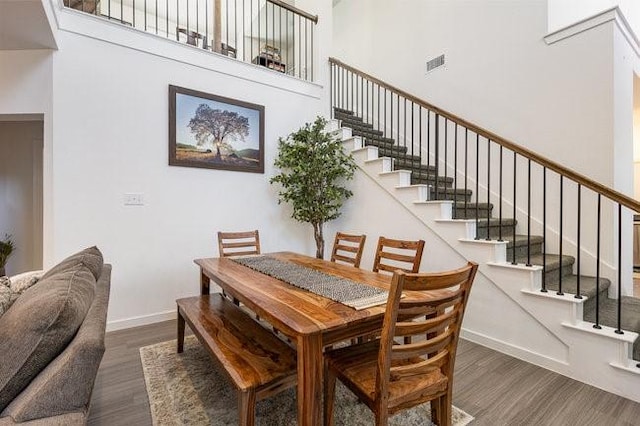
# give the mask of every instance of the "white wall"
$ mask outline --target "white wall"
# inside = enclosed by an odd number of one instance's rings
[[[6,233],[11,234],[17,248],[6,265],[7,274],[12,275],[29,270],[40,269],[42,265],[42,169],[43,125],[42,121],[26,121],[22,122],[0,121],[0,157],[1,161],[0,174],[0,238]]]
[[[612,108],[612,29],[604,26],[552,46],[547,46],[543,39],[546,32],[546,3],[542,1],[497,2],[491,1],[466,2],[462,1],[445,2],[409,0],[398,2],[370,0],[359,2],[340,2],[334,8],[334,55],[357,67],[502,136],[607,184],[613,184],[612,117],[606,112]],[[442,53],[446,53],[446,66],[426,75],[424,62]],[[376,28],[389,28],[389,22],[403,23],[394,26],[392,31],[376,31]],[[594,158],[598,158],[598,167],[594,167]]]
[[[104,251],[106,261],[113,264],[112,292],[108,319],[111,329],[154,321],[173,314],[176,298],[198,293],[199,275],[193,259],[217,255],[215,231],[260,229],[263,251],[290,250],[313,254],[312,229],[293,222],[286,207],[277,205],[276,191],[267,181],[274,172],[272,165],[278,137],[286,135],[314,117],[321,109],[319,87],[284,77],[251,65],[241,64],[184,46],[174,46],[162,41],[165,51],[191,55],[198,66],[187,65],[187,60],[176,60],[61,30],[54,65],[54,153],[53,157],[55,261],[85,246],[96,244]],[[265,174],[258,174],[168,166],[168,84],[229,97],[265,106]],[[123,193],[144,193],[145,206],[123,206]],[[127,36],[132,47],[155,43],[147,35],[132,33]],[[118,36],[120,29],[104,27],[104,35]]]
[[[616,6],[620,8],[623,13],[636,34],[640,33],[640,3],[635,0],[548,0],[548,32],[553,32]]]

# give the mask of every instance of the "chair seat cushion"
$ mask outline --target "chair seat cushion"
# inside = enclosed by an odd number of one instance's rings
[[[81,263],[58,269],[56,273],[46,275],[34,285],[22,293],[15,302],[0,319],[0,353],[2,357],[0,364],[0,412],[71,342],[84,319],[94,298],[96,281],[90,269]]]
[[[329,368],[344,384],[362,397],[365,403],[371,407],[375,399],[377,369],[379,346],[379,339],[362,344],[350,346],[327,352],[325,358]],[[390,380],[389,387],[389,412],[395,412],[394,407],[399,409],[408,401],[419,401],[429,396],[445,391],[447,387],[447,378],[438,367],[427,373],[403,378],[399,380]],[[394,361],[391,366],[400,365]]]

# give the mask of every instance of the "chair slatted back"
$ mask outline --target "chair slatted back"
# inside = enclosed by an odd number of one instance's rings
[[[439,273],[407,273],[400,271],[394,272],[383,325],[378,360],[378,374],[376,380],[376,398],[385,398],[390,381],[401,380],[406,377],[424,374],[438,369],[452,381],[455,356],[460,329],[468,297],[477,269],[477,264],[469,262],[465,267],[451,271]],[[424,298],[412,293],[410,297],[401,298],[404,291],[424,292]],[[405,339],[410,336],[421,336],[409,339],[410,343]]]
[[[410,273],[417,273],[419,269],[425,244],[424,240],[412,241],[398,240],[386,238],[381,236],[379,239],[373,266],[373,271],[376,272],[384,271],[392,273],[397,270],[399,270]]]
[[[228,257],[245,255],[260,254],[260,243],[258,230],[242,232],[218,232],[218,244],[220,257]]]
[[[342,262],[358,268],[360,264],[366,239],[366,235],[355,235],[337,232],[335,238],[331,258],[331,262]]]

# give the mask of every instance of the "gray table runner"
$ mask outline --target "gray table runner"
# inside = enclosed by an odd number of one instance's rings
[[[341,303],[359,310],[386,303],[388,296],[388,292],[378,288],[329,274],[310,268],[264,255],[259,256],[237,257],[232,260],[247,267],[285,282],[297,287]]]

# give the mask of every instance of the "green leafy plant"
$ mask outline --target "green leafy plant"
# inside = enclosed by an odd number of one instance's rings
[[[356,167],[351,155],[344,152],[341,141],[324,130],[327,122],[323,117],[318,117],[313,124],[308,123],[297,131],[292,133],[288,137],[279,139],[279,152],[274,164],[281,172],[269,180],[273,184],[279,184],[281,188],[278,194],[280,202],[290,203],[293,208],[292,218],[298,221],[312,224],[317,251],[315,256],[321,259],[324,255],[324,246],[323,227],[326,222],[333,220],[340,216],[340,210],[345,200],[352,196],[352,192],[343,185],[352,178]]]
[[[0,275],[5,275],[5,267],[8,260],[12,253],[14,252],[16,247],[11,235],[5,234],[4,240],[0,240]]]

